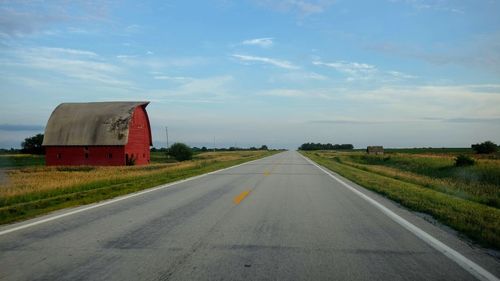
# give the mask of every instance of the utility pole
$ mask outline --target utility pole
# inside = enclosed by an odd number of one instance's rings
[[[165,127],[166,131],[166,136],[167,148],[168,150],[169,144],[169,140],[168,131],[168,127],[167,126]]]

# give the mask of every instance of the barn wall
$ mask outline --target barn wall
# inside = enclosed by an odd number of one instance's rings
[[[151,137],[150,131],[149,122],[146,111],[143,107],[139,106],[134,110],[134,112],[130,122],[129,127],[128,142],[125,146],[125,153],[129,158],[134,157],[136,165],[142,165],[150,163],[150,142],[151,144],[150,135]]]
[[[125,154],[124,146],[87,146],[89,147],[81,146],[45,146],[46,156],[46,165],[50,166],[61,165],[81,165],[104,166],[114,166],[125,165]],[[84,157],[87,152],[88,158]]]

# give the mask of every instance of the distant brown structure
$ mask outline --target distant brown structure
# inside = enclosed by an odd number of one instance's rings
[[[384,151],[383,146],[368,146],[366,150],[367,153],[370,154],[379,155],[383,155],[384,153]]]

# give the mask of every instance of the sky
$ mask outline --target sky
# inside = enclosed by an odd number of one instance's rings
[[[295,148],[305,142],[351,143],[358,148],[374,145],[389,147],[467,147],[471,144],[488,140],[500,142],[500,0],[350,0],[267,0],[147,1],[16,1],[0,0],[0,148],[18,147],[23,139],[43,131],[50,114],[57,105],[64,102],[120,101],[151,101],[147,109],[151,122],[154,147],[166,146],[165,126],[169,126],[169,142],[184,142],[193,146],[234,146],[243,147],[267,145],[271,148]]]

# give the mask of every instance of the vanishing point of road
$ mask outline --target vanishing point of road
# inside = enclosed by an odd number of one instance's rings
[[[454,259],[453,254],[446,254],[380,209],[385,208],[414,227],[458,252],[494,278],[500,274],[500,261],[485,250],[470,245],[443,227],[432,223],[424,215],[417,215],[336,175],[332,177],[293,150],[171,185],[164,186],[105,202],[62,211],[24,222],[0,227],[0,280],[475,280],[477,276]],[[341,178],[344,185],[333,177]]]

